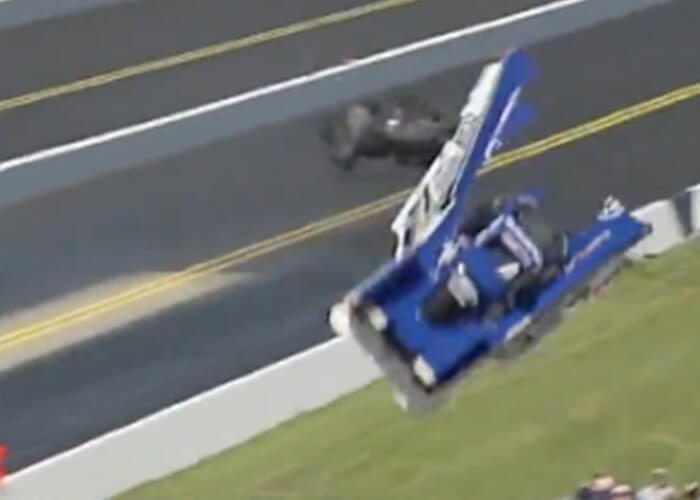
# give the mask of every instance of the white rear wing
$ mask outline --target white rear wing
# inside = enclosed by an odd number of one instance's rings
[[[416,188],[404,204],[392,223],[391,228],[397,238],[394,259],[400,259],[408,252],[426,240],[455,203],[454,188],[469,160],[485,119],[488,113],[503,70],[503,62],[495,62],[484,67],[478,80],[469,95],[468,101],[461,110],[459,126],[453,137],[445,144]],[[494,147],[489,146],[489,152]]]

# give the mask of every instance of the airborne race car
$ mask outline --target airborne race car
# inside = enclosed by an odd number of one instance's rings
[[[492,313],[494,304],[501,305],[500,296],[494,289],[507,290],[510,282],[522,272],[515,258],[503,262],[502,255],[508,253],[508,245],[488,245],[483,233],[507,227],[510,215],[506,209],[485,228],[467,238],[462,231],[467,214],[465,202],[476,173],[513,128],[533,116],[528,107],[517,103],[521,88],[533,75],[533,67],[521,52],[512,52],[500,61],[486,66],[461,113],[459,126],[395,219],[392,228],[397,238],[393,258],[331,308],[328,321],[336,334],[353,338],[372,356],[397,389],[397,401],[408,411],[437,409],[447,401],[453,385],[480,362],[489,358],[514,359],[526,352],[561,319],[563,311],[607,283],[621,266],[625,254],[651,231],[651,226],[633,217],[615,198],[609,197],[588,226],[573,234],[565,234],[561,264],[556,274],[530,288],[528,300],[514,301]],[[437,296],[446,297],[456,315],[436,319],[426,314],[426,307]],[[498,232],[497,242],[508,243],[504,232]]]
[[[354,103],[330,120],[321,130],[321,138],[330,148],[331,158],[337,166],[347,170],[352,169],[360,158],[381,158],[392,157],[401,165],[413,165],[427,168],[456,130],[458,120],[446,118],[437,110],[421,99],[410,97],[397,99],[388,113],[378,101],[367,101]]]

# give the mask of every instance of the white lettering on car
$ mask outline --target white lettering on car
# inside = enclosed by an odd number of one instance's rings
[[[576,254],[566,266],[565,271],[567,274],[571,272],[581,260],[587,257],[603,244],[606,241],[611,238],[612,234],[609,228],[605,230],[605,231],[597,236],[592,240],[581,250]]]

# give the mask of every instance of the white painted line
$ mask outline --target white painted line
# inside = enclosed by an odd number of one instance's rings
[[[15,158],[0,163],[0,173],[35,162],[63,155],[154,129],[209,113],[291,88],[303,85],[339,74],[401,56],[433,46],[443,44],[452,40],[495,29],[554,11],[589,2],[593,0],[561,0],[529,9],[521,12],[454,31],[381,52],[371,56],[256,89],[221,100],[131,126]]]

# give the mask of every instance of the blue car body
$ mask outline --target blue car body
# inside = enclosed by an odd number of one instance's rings
[[[436,385],[447,382],[478,359],[496,349],[553,308],[563,304],[567,306],[589,289],[590,285],[606,281],[598,274],[621,256],[647,234],[647,226],[634,218],[625,210],[611,216],[604,212],[587,228],[570,237],[571,255],[564,272],[549,286],[540,292],[528,308],[516,307],[496,321],[482,321],[472,315],[448,324],[432,324],[422,318],[419,312],[422,304],[441,285],[454,267],[462,262],[479,273],[492,274],[494,266],[487,262],[489,250],[467,247],[452,264],[441,269],[436,273],[435,261],[424,258],[421,249],[404,259],[391,262],[360,291],[359,302],[381,308],[389,322],[383,334],[408,359],[421,356],[435,374]],[[486,279],[499,281],[495,275]]]
[[[484,112],[475,116],[480,120],[476,126],[474,116],[464,116],[463,131],[455,133],[455,143],[463,145],[464,154],[452,176],[443,174],[443,203],[439,210],[430,211],[430,193],[436,201],[435,188],[429,192],[429,179],[406,212],[409,223],[399,235],[401,251],[370,277],[355,288],[331,310],[330,323],[337,334],[353,337],[372,355],[399,390],[403,407],[409,408],[420,399],[427,401],[434,399],[481,361],[490,357],[510,358],[520,356],[557,322],[563,310],[607,282],[620,267],[625,253],[648,234],[650,227],[630,214],[616,199],[610,197],[598,214],[592,214],[590,225],[570,235],[568,257],[564,271],[526,304],[519,304],[496,319],[487,319],[474,314],[466,314],[453,322],[436,324],[426,321],[421,314],[421,304],[442,285],[456,265],[464,265],[482,288],[503,286],[495,273],[488,249],[467,245],[446,265],[437,265],[446,246],[458,239],[458,231],[467,213],[467,197],[477,172],[510,134],[534,115],[530,109],[517,103],[521,87],[534,77],[534,67],[521,51],[513,51],[500,61],[500,66],[469,99],[482,99]],[[425,209],[427,224],[421,239],[416,239],[415,211]]]

